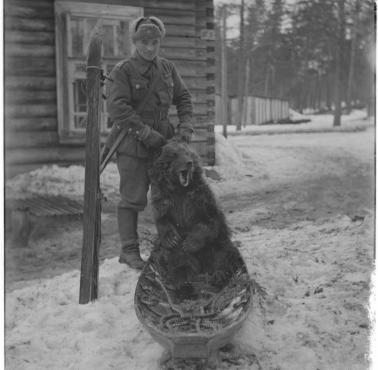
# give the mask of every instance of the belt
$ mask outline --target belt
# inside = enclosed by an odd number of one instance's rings
[[[162,110],[148,111],[144,111],[139,115],[143,118],[150,119],[154,119],[163,120],[168,118],[168,110],[166,109]]]

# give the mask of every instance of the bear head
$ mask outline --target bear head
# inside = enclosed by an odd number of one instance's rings
[[[171,140],[163,147],[160,155],[154,161],[151,173],[151,181],[164,185],[171,189],[183,189],[190,188],[201,178],[202,170],[200,165],[198,156],[186,142]]]

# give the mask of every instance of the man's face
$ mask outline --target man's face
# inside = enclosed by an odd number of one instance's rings
[[[158,38],[156,39],[147,39],[137,40],[135,43],[136,48],[141,57],[149,61],[152,61],[158,54],[160,46],[160,39]]]

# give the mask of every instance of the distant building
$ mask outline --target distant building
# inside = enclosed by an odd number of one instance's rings
[[[85,80],[86,76],[86,51],[91,30],[100,16],[103,20],[104,41],[103,48],[103,69],[107,74],[118,61],[130,55],[132,46],[128,36],[128,27],[131,20],[140,15],[154,15],[162,19],[167,29],[167,37],[162,41],[161,55],[174,61],[192,93],[194,104],[196,135],[192,144],[202,157],[204,164],[213,164],[215,156],[214,149],[214,71],[213,0],[146,0],[142,1],[130,0],[81,1],[47,0],[6,0],[4,5],[5,35],[5,152],[6,177],[48,164],[68,165],[73,164],[84,164],[85,142],[86,106]],[[104,138],[109,129],[107,121],[106,104],[104,99],[102,111],[102,130]],[[175,110],[171,111],[172,122],[177,119]]]
[[[290,116],[289,107],[289,103],[287,100],[276,98],[253,96],[244,97],[244,104],[242,118],[243,125],[258,125],[270,123],[275,123],[289,120]],[[238,107],[238,97],[233,97],[229,99],[228,109],[230,120],[228,125],[236,125],[236,115]],[[223,123],[222,122],[221,96],[216,95],[216,105],[215,122]]]

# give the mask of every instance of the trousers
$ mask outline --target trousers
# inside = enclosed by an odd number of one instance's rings
[[[148,172],[149,158],[141,158],[117,153],[117,165],[120,177],[120,184],[119,188],[121,199],[118,205],[118,208],[125,208],[132,209],[138,212],[144,210],[147,204],[147,194],[150,183]]]
[[[118,153],[117,156],[117,165],[120,177],[120,186],[119,188],[121,199],[118,205],[117,215],[119,232],[122,246],[134,245],[138,244],[137,222],[138,216],[138,212],[144,210],[147,204],[147,193],[149,188],[150,182],[148,174],[148,158],[140,158]]]

